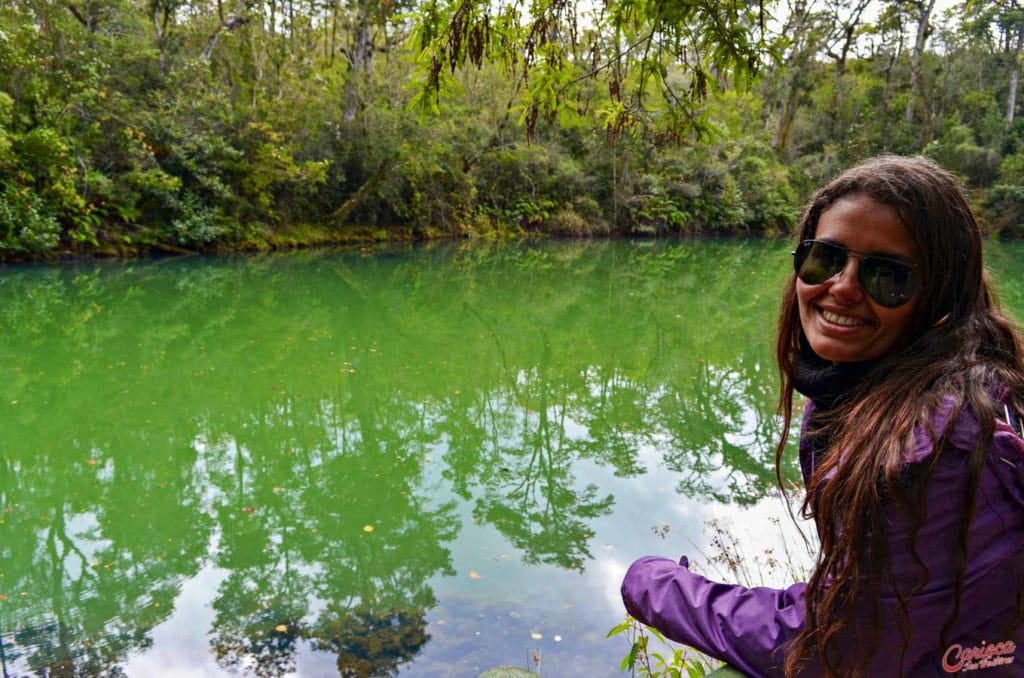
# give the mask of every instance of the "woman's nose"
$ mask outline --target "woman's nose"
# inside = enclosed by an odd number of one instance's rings
[[[838,299],[850,303],[854,303],[860,301],[863,297],[864,293],[859,280],[859,262],[858,258],[851,256],[846,263],[846,265],[841,272],[837,274],[829,290],[832,295]]]

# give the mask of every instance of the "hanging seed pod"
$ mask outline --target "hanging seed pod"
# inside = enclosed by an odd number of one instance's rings
[[[479,68],[482,64],[488,39],[488,17],[485,15],[482,21],[476,23],[470,30],[468,37],[468,43],[467,52],[470,62]]]
[[[535,102],[531,104],[530,109],[526,117],[526,131],[529,139],[533,138],[539,114],[539,110]]]
[[[432,89],[436,94],[440,88],[440,73],[443,66],[440,60],[436,56],[432,58],[430,71],[428,75],[427,82],[428,88]]]

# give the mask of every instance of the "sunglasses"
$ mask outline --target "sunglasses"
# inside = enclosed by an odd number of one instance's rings
[[[804,240],[793,253],[795,273],[800,280],[809,285],[821,284],[842,272],[851,256],[859,258],[858,279],[865,293],[880,306],[892,308],[900,306],[908,302],[917,290],[919,282],[915,266],[893,256],[860,253],[835,243],[816,240]]]

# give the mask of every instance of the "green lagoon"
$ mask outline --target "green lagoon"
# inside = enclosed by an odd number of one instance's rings
[[[3,675],[119,675],[473,676],[494,664],[529,665],[539,656],[543,675],[615,675],[626,641],[604,637],[623,616],[617,584],[630,560],[648,553],[695,556],[714,577],[723,532],[741,544],[752,583],[780,584],[808,559],[805,548],[779,536],[794,531],[773,488],[776,380],[772,342],[779,291],[791,264],[786,242],[733,240],[666,242],[562,242],[493,247],[475,245],[0,268],[0,638]],[[990,242],[989,251],[1009,308],[1024,310],[1024,246]]]

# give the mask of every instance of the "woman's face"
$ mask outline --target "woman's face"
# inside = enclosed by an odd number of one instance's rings
[[[820,284],[810,285],[797,279],[796,286],[800,319],[804,333],[814,351],[824,359],[836,362],[849,362],[869,360],[883,356],[900,340],[906,331],[917,301],[916,297],[900,306],[890,308],[879,305],[865,293],[858,279],[859,257],[850,255],[842,272]],[[819,219],[814,238],[841,245],[853,251],[866,254],[891,255],[910,262],[919,261],[919,251],[908,230],[895,210],[864,195],[851,195],[837,201],[823,212]]]

